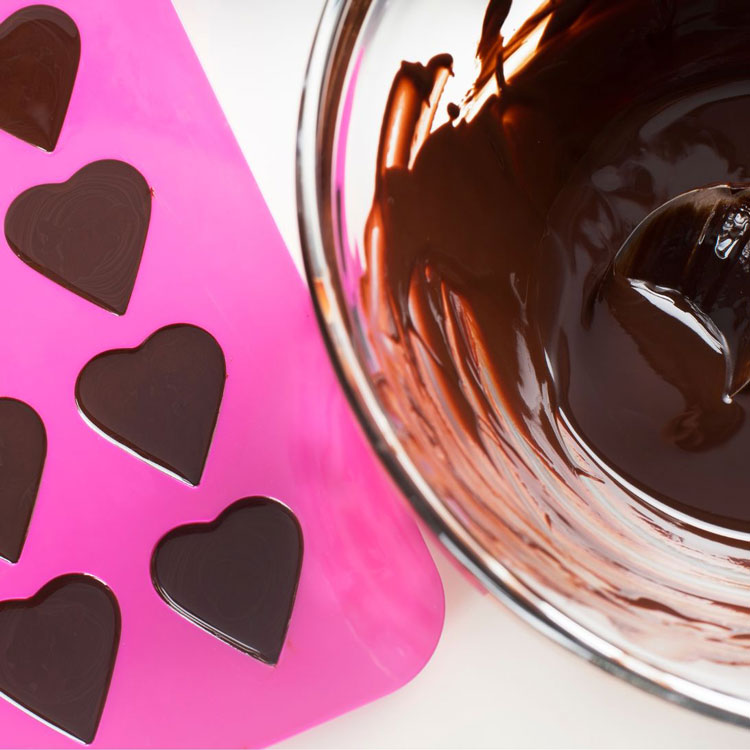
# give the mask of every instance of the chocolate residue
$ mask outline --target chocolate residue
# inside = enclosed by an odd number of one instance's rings
[[[295,599],[302,561],[303,547],[302,530],[292,511],[280,503],[264,496],[241,499],[230,506],[213,522],[180,527],[167,534],[157,545],[152,558],[152,578],[157,591],[169,606],[205,630],[242,651],[270,665],[277,663],[283,646]]]
[[[121,626],[120,610],[116,598],[109,588],[90,575],[70,574],[55,578],[30,599],[0,602],[0,691],[13,701],[48,723],[85,743],[90,743],[94,740],[107,697],[119,645]]]
[[[424,67],[405,63],[395,80],[383,125],[374,202],[365,237],[369,268],[361,290],[373,327],[404,347],[404,372],[411,369],[416,390],[436,387],[453,420],[446,428],[483,447],[491,465],[508,446],[508,430],[519,431],[534,453],[575,491],[583,478],[600,472],[626,492],[721,526],[750,531],[746,455],[750,446],[750,392],[726,394],[726,358],[706,344],[683,319],[654,305],[629,283],[601,287],[617,253],[640,222],[667,201],[694,189],[720,185],[743,188],[750,185],[750,139],[750,6],[743,0],[621,0],[547,2],[507,44],[499,34],[510,3],[491,2],[480,45],[481,75],[460,116],[428,134],[418,125],[433,112],[448,69],[443,55]],[[747,268],[738,264],[730,286],[719,313],[738,315],[719,325],[740,342],[746,313],[739,311]],[[508,60],[535,29],[540,43],[529,59],[508,75]],[[655,280],[675,257],[649,249]],[[492,483],[492,473],[476,467],[475,488]],[[731,211],[750,212],[741,192]],[[732,259],[742,255],[745,239],[731,246]],[[715,245],[695,239],[694,247],[711,253]],[[696,303],[716,310],[715,294]],[[476,106],[480,93],[494,85],[496,91]],[[684,215],[682,228],[694,226],[697,217]],[[729,216],[715,217],[717,235]],[[449,456],[454,463],[466,460],[466,452]],[[424,398],[413,397],[418,409],[426,408]]]
[[[70,100],[79,64],[81,43],[78,29],[70,17],[56,8],[45,5],[33,5],[15,12],[0,25],[0,127],[14,136],[48,151],[53,151],[57,143]]]
[[[116,160],[100,160],[83,167],[64,183],[41,185],[28,189],[13,201],[5,217],[5,234],[10,247],[22,260],[42,274],[88,300],[119,315],[125,314],[134,287],[143,252],[151,214],[151,189],[139,171],[127,163]]]
[[[27,404],[11,398],[0,398],[0,556],[13,563],[19,560],[36,500],[47,451],[47,441],[45,427],[39,415]]]
[[[137,348],[108,351],[96,356],[82,370],[76,383],[76,401],[83,416],[91,425],[132,452],[192,485],[200,483],[216,423],[226,378],[225,360],[221,347],[209,333],[193,325],[175,324],[156,331]]]
[[[741,386],[745,373],[747,230],[750,151],[750,5],[741,0],[549,0],[511,27],[506,0],[490,3],[479,45],[479,77],[443,125],[431,127],[451,65],[445,54],[424,65],[405,63],[395,77],[382,123],[373,201],[363,239],[366,268],[349,322],[360,361],[405,455],[406,474],[414,467],[452,518],[504,571],[501,584],[528,602],[543,601],[564,630],[572,619],[587,633],[695,682],[694,665],[750,665],[746,603],[750,526],[745,449],[750,447],[750,389]],[[714,207],[676,214],[677,222],[640,226],[645,242],[632,258],[626,251],[638,246],[636,227],[671,200],[697,190],[710,197]],[[712,683],[744,695],[746,674],[717,667]],[[361,263],[342,271],[350,284]],[[714,202],[716,185],[729,194]],[[658,608],[633,605],[658,601]]]

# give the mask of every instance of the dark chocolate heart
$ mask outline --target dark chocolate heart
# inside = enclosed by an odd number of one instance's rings
[[[96,578],[82,574],[70,574],[55,578],[30,599],[0,602],[0,692],[20,706],[55,727],[86,743],[93,741],[101,718],[110,684],[120,638],[121,622],[119,606],[113,592]]]
[[[81,43],[78,28],[70,17],[56,8],[45,5],[33,5],[15,12],[0,25],[0,127],[14,136],[48,151],[53,151],[57,143],[70,100],[79,64]]]
[[[205,630],[242,651],[270,665],[276,665],[283,646],[294,603],[302,563],[303,541],[300,525],[291,510],[277,501],[262,497],[250,497],[235,502],[212,522],[179,527],[168,533],[155,548],[152,559],[152,577],[156,590],[169,606]]]
[[[137,348],[108,351],[95,357],[82,370],[76,383],[76,399],[81,412],[92,426],[137,455],[193,485],[197,485],[201,478],[215,427],[226,378],[225,359],[218,342],[203,329],[188,324],[177,324],[160,329]]]
[[[46,433],[42,420],[32,408],[23,402],[9,398],[0,398],[0,557],[14,563],[18,561],[25,541],[40,482],[46,456],[47,444]]]
[[[142,256],[151,215],[151,190],[144,177],[132,165],[116,160],[100,160],[85,166],[64,183],[39,185],[26,190],[13,201],[5,217],[5,234],[10,247],[23,261],[42,274],[88,300],[119,315],[124,315],[131,297]]]

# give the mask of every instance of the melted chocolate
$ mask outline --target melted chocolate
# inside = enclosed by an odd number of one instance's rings
[[[0,691],[14,702],[53,726],[86,743],[94,740],[107,697],[119,643],[121,626],[120,610],[116,598],[109,588],[93,577],[80,574],[70,574],[55,578],[30,599],[0,602]]]
[[[48,151],[52,151],[56,146],[68,107],[76,76],[80,57],[80,36],[74,21],[59,9],[45,5],[33,5],[15,12],[0,25],[0,127],[14,136]]]
[[[277,664],[284,642],[295,599],[303,553],[302,530],[293,512],[279,502],[263,497],[252,497],[240,500],[231,505],[213,522],[180,527],[167,534],[158,544],[152,557],[152,577],[157,591],[167,604],[194,623],[240,650],[270,665]]]
[[[185,324],[176,324],[158,330],[136,348],[109,351],[96,356],[82,370],[76,383],[76,401],[83,416],[96,428],[132,452],[192,485],[197,485],[201,478],[213,435],[226,379],[225,359],[220,346],[212,336],[201,328]]]
[[[119,315],[125,314],[134,287],[144,247],[151,214],[151,191],[143,176],[133,167],[123,161],[101,160],[85,166],[64,183],[40,185],[25,191],[12,202],[5,219],[5,234],[10,247],[22,260],[42,274],[88,300]]]
[[[563,465],[585,474],[560,435],[563,427],[621,489],[725,527],[750,529],[750,477],[746,471],[750,429],[744,334],[747,318],[744,216],[750,209],[742,191],[750,185],[750,4],[742,0],[564,0],[546,3],[510,41],[499,36],[510,2],[494,0],[488,9],[479,50],[481,74],[459,116],[422,138],[449,68],[443,55],[424,67],[405,63],[395,80],[383,125],[374,199],[365,237],[369,266],[361,287],[363,303],[377,331],[404,348],[403,366],[416,372],[426,360],[454,421],[433,429],[455,430],[479,445],[506,446],[507,419],[550,466]],[[684,212],[668,232],[650,236],[635,276],[625,267],[612,283],[604,283],[628,237],[649,214],[687,191],[725,184],[733,194],[731,209],[715,226],[706,215]],[[702,313],[732,340],[727,345],[741,365],[727,384],[727,358],[694,332]],[[653,304],[632,281],[660,284],[669,276],[680,316]],[[704,260],[711,243],[698,235],[704,225],[713,233],[712,253],[721,245],[729,255],[686,271],[691,248]],[[535,31],[540,42],[528,61],[506,73],[506,62]],[[731,218],[736,242],[723,243],[719,236]],[[671,264],[687,275],[676,281]]]
[[[0,398],[0,556],[12,563],[19,561],[35,503],[45,461],[47,448],[46,430],[38,414],[27,404],[11,398]]]

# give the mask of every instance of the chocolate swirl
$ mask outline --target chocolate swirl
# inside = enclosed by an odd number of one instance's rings
[[[750,561],[750,506],[747,501],[750,392],[745,387],[725,403],[726,363],[674,316],[657,316],[636,290],[618,284],[599,294],[616,254],[642,220],[669,200],[698,187],[748,187],[750,100],[750,6],[741,0],[547,0],[506,40],[500,36],[511,4],[498,0],[490,4],[479,49],[481,75],[448,122],[431,128],[450,63],[443,54],[424,64],[404,63],[394,80],[382,127],[374,197],[364,235],[366,270],[356,299],[362,361],[403,450],[447,508],[503,569],[503,584],[529,601],[537,596],[599,637],[631,654],[637,642],[660,667],[685,676],[684,662],[750,666],[747,571]],[[738,671],[738,693],[745,694],[746,672]],[[731,252],[744,258],[744,239]],[[735,690],[729,678],[721,689]]]
[[[15,199],[8,210],[5,221],[5,234],[10,247],[26,263],[44,275],[86,299],[120,316],[126,312],[135,283],[143,252],[151,214],[151,193],[148,183],[136,169],[125,162],[114,160],[101,160],[85,166],[64,183],[40,185],[29,189]]]

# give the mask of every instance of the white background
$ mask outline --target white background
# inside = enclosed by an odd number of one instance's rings
[[[283,744],[285,748],[513,747],[647,747],[750,748],[750,732],[697,716],[639,691],[603,673],[551,643],[464,580],[440,551],[434,550],[447,592],[447,616],[444,634],[433,660],[413,682],[395,694],[290,740]],[[304,71],[322,0],[173,0],[279,227],[293,255],[299,254],[294,187],[295,130]]]

